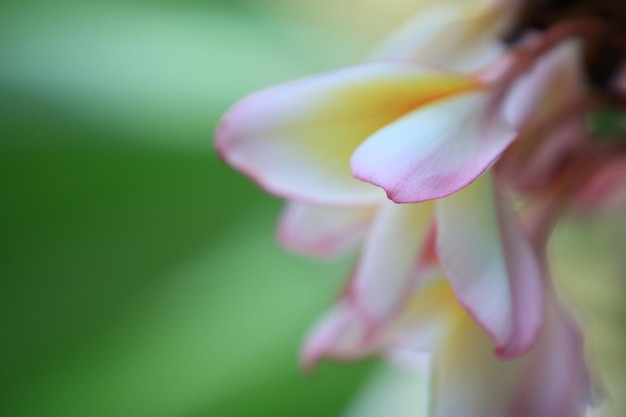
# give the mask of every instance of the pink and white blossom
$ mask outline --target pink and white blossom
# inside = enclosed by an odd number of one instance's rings
[[[271,193],[288,201],[277,230],[278,240],[293,252],[318,257],[335,257],[355,248],[358,256],[348,283],[334,305],[314,328],[302,351],[303,366],[311,367],[321,359],[350,360],[377,354],[428,352],[434,374],[434,417],[582,416],[591,394],[580,331],[553,289],[545,270],[545,250],[550,230],[568,203],[607,205],[624,194],[624,153],[612,155],[611,149],[593,142],[581,122],[591,110],[621,100],[612,95],[591,93],[587,80],[613,89],[605,77],[607,63],[590,60],[588,51],[602,34],[602,20],[581,18],[577,8],[572,16],[542,28],[525,2],[475,1],[429,3],[375,52],[369,62],[301,79],[255,93],[234,105],[222,119],[215,138],[220,157]],[[525,214],[525,225],[518,220],[520,210]],[[500,41],[506,37],[513,47]]]

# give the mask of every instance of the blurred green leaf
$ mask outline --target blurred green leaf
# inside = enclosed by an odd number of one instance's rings
[[[316,378],[305,378],[297,369],[296,353],[305,330],[330,302],[347,269],[347,263],[324,265],[292,258],[275,246],[272,229],[281,204],[217,160],[212,148],[212,132],[217,119],[231,102],[256,88],[315,70],[318,64],[305,28],[294,40],[284,35],[298,31],[240,3],[202,6],[190,1],[179,6],[142,2],[83,5],[65,1],[54,5],[31,1],[0,5],[0,124],[3,135],[0,144],[0,254],[0,324],[5,342],[0,345],[0,415],[16,417],[142,417],[175,416],[338,415],[368,370],[368,365],[344,370],[325,366]]]
[[[605,139],[618,140],[622,143],[626,138],[626,114],[623,110],[611,109],[600,109],[598,110],[590,111],[587,115],[587,124],[589,132],[599,139]]]
[[[279,205],[261,194],[252,184],[217,161],[211,152],[178,152],[114,146],[105,147],[93,144],[60,147],[5,147],[0,155],[0,190],[7,198],[0,206],[0,224],[3,231],[0,295],[0,321],[4,337],[11,342],[1,346],[0,367],[3,377],[0,414],[15,416],[154,416],[215,415],[253,415],[253,409],[292,414],[308,409],[330,415],[337,414],[363,374],[362,370],[336,373],[314,386],[297,373],[295,355],[303,332],[329,301],[346,270],[346,265],[318,265],[291,258],[274,246],[272,228]],[[98,134],[66,125],[66,134]],[[271,385],[276,396],[257,395]],[[13,132],[29,136],[33,132],[26,126]],[[48,130],[46,134],[53,136],[63,132]],[[249,396],[249,401],[240,402],[241,395]]]

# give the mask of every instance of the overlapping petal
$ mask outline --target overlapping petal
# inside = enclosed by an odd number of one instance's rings
[[[413,60],[457,71],[474,71],[491,62],[505,50],[499,40],[499,36],[508,23],[514,7],[501,7],[490,1],[461,2],[457,1],[440,1],[426,5],[379,46],[372,56],[373,60],[387,60],[392,59]]]
[[[429,358],[424,354],[419,357],[411,358],[410,365],[404,359],[401,364],[387,366],[377,371],[343,417],[430,417],[431,373]]]
[[[497,169],[499,175],[510,188],[525,193],[536,193],[550,184],[552,177],[563,168],[565,162],[588,137],[587,129],[584,121],[586,110],[582,104],[584,95],[583,88],[583,75],[580,67],[581,57],[581,46],[579,42],[571,41],[563,44],[543,56],[528,73],[524,75],[514,84],[505,101],[504,111],[509,121],[520,129],[520,134],[498,161]]]
[[[545,329],[533,350],[525,361],[523,371],[524,378],[514,402],[512,416],[517,417],[533,416],[538,417],[564,416],[569,417],[581,417],[586,415],[586,410],[596,402],[595,386],[586,365],[583,339],[581,329],[564,306],[560,304],[553,293],[547,292],[550,301],[546,305]]]
[[[580,67],[581,57],[581,44],[577,41],[570,41],[564,43],[540,58],[528,72],[521,74],[509,90],[503,103],[503,113],[507,121],[517,128],[524,129],[534,128],[536,124],[556,109],[561,108],[579,97],[583,91],[584,77]]]
[[[224,116],[216,135],[216,146],[224,159],[259,183],[264,188],[280,197],[322,205],[355,206],[381,201],[381,191],[353,178],[348,161],[356,147],[369,136],[400,117],[427,103],[465,91],[477,88],[479,83],[475,79],[443,72],[416,64],[396,62],[392,63],[370,63],[303,79],[265,90],[252,95],[238,103]]]
[[[370,206],[342,209],[332,209],[304,204],[294,203],[289,203],[282,213],[277,233],[278,240],[284,247],[293,252],[320,258],[334,257],[353,247],[365,237],[378,209],[378,206]]]
[[[453,195],[438,202],[437,211],[438,237],[438,249],[441,262],[449,278],[458,299],[491,336],[497,345],[497,353],[504,358],[514,357],[527,351],[535,340],[540,329],[543,316],[542,286],[543,270],[539,257],[512,214],[503,197],[495,190],[492,177],[486,174],[472,185]]]
[[[376,352],[372,341],[366,341],[368,323],[348,300],[340,300],[314,324],[305,341],[300,353],[300,363],[302,368],[310,370],[323,358],[339,361],[359,359]]]
[[[441,270],[437,269],[429,274],[418,274],[419,279],[409,288],[405,288],[404,299],[391,315],[385,317],[383,322],[372,323],[371,318],[363,314],[361,308],[355,304],[349,294],[345,294],[312,328],[307,337],[302,349],[301,362],[305,368],[310,368],[323,358],[338,361],[356,360],[371,355],[394,355],[399,352],[426,353],[435,351],[444,343],[450,318],[462,311],[441,275]]]
[[[592,398],[592,394],[584,357],[582,340],[578,329],[555,298],[551,298],[547,304],[546,325],[535,348],[527,355],[511,361],[502,361],[490,354],[487,346],[491,343],[467,316],[459,321],[454,329],[454,336],[436,356],[434,367],[439,370],[435,382],[434,417],[448,417],[461,415],[467,417],[501,416],[512,417],[552,417],[556,416],[571,417],[582,417]]]
[[[431,203],[422,204],[400,205],[387,201],[382,206],[370,230],[362,248],[349,287],[349,294],[352,300],[374,325],[379,325],[399,308],[410,292],[421,271],[418,267],[421,253],[424,249],[433,219],[433,208]]]
[[[447,196],[468,185],[487,169],[515,137],[515,132],[492,107],[493,92],[486,88],[457,95],[433,102],[410,113],[372,135],[353,153],[351,162],[354,175],[360,179],[382,187],[386,191],[389,198],[398,203],[414,203]]]
[[[393,323],[396,330],[410,334],[410,318],[414,319],[415,330],[423,330],[423,314],[438,310],[441,314],[433,318],[445,329],[438,337],[430,355],[430,362],[424,363],[420,353],[407,351],[405,344],[399,352],[392,342],[385,345],[394,359],[400,352],[403,358],[418,358],[417,368],[404,360],[401,373],[395,370],[385,372],[385,384],[374,381],[374,385],[382,388],[375,393],[377,406],[369,408],[360,405],[368,399],[362,397],[347,415],[355,417],[386,417],[388,411],[394,409],[393,403],[407,404],[407,399],[413,397],[413,415],[426,407],[431,417],[483,417],[487,416],[510,417],[582,417],[593,399],[590,378],[585,364],[584,348],[579,329],[565,308],[550,291],[547,296],[546,321],[535,348],[526,355],[506,362],[492,353],[490,340],[473,320],[454,300],[454,296],[444,277],[430,283],[426,292],[417,296],[417,306],[425,299],[438,301],[427,309],[425,305]],[[420,388],[427,392],[409,392],[406,387]],[[372,395],[369,388],[363,395]],[[398,397],[403,392],[407,398]]]
[[[579,331],[549,288],[537,250],[544,247],[548,229],[557,213],[556,204],[547,204],[539,217],[535,247],[522,229],[501,190],[496,188],[490,169],[506,149],[513,158],[499,162],[498,175],[516,173],[518,166],[535,171],[517,181],[508,179],[507,186],[542,183],[552,171],[562,170],[561,158],[569,143],[558,141],[542,147],[535,140],[545,134],[543,120],[556,127],[553,109],[579,95],[580,73],[568,64],[579,60],[576,44],[555,48],[559,34],[524,38],[513,53],[480,73],[463,76],[413,63],[418,60],[454,71],[474,71],[494,59],[506,48],[498,40],[520,2],[482,0],[473,2],[455,1],[433,3],[385,44],[374,57],[390,62],[373,62],[300,80],[257,93],[234,106],[223,119],[215,140],[222,157],[276,196],[291,200],[281,219],[278,236],[282,244],[296,252],[321,257],[335,256],[360,243],[360,251],[351,280],[333,308],[316,323],[304,346],[301,361],[308,368],[323,358],[348,361],[369,355],[430,350],[435,372],[432,417],[581,417],[589,399],[589,384]],[[612,195],[623,171],[606,179]],[[603,191],[604,181],[590,191]],[[558,95],[562,85],[570,95]],[[542,56],[533,70],[530,63]],[[557,93],[545,100],[546,91]],[[520,81],[524,70],[530,74]]]

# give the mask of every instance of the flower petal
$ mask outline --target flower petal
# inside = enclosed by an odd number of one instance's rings
[[[588,130],[585,125],[586,106],[580,106],[583,102],[585,84],[581,69],[580,44],[574,41],[569,41],[549,52],[537,62],[529,72],[519,77],[504,100],[503,111],[508,121],[520,130],[519,135],[498,161],[497,167],[499,178],[504,179],[508,187],[524,193],[537,192],[551,182],[551,178],[558,170],[562,170],[564,161],[571,155],[573,149],[581,146],[587,140]]]
[[[496,416],[519,417],[582,417],[593,399],[590,380],[584,357],[581,335],[576,325],[551,291],[547,294],[546,323],[535,346],[528,354],[509,361],[504,361],[492,354],[490,340],[472,318],[458,306],[446,282],[434,280],[421,295],[416,294],[420,308],[409,315],[416,319],[431,311],[439,311],[440,319],[445,317],[444,336],[440,338],[430,357],[416,351],[398,350],[387,345],[389,357],[402,373],[394,372],[391,380],[388,375],[375,377],[383,379],[372,383],[375,389],[367,388],[364,394],[350,410],[349,416],[387,417],[394,404],[401,405],[398,415],[422,415],[425,409],[430,417],[475,417]],[[415,397],[417,387],[418,377],[421,388],[429,390],[426,397]],[[394,327],[403,327],[394,320]],[[430,306],[423,300],[433,300]]]
[[[427,5],[384,41],[371,57],[376,60],[391,59],[413,60],[461,72],[477,70],[490,62],[502,53],[504,49],[499,36],[507,20],[503,13],[511,8],[496,8],[489,4],[477,4],[473,2],[466,4],[458,2],[443,1]]]
[[[377,206],[367,206],[363,208],[337,209],[331,209],[296,203],[289,203],[282,213],[277,234],[280,243],[289,250],[298,253],[315,257],[324,258],[337,256],[354,246],[365,237],[368,228],[376,214]]]
[[[447,274],[459,300],[491,336],[497,346],[497,352],[501,357],[508,358],[520,355],[529,349],[536,338],[542,323],[542,282],[543,271],[539,257],[507,206],[502,196],[497,193],[490,174],[486,174],[469,187],[445,199],[439,200],[437,205],[438,251],[442,265]]]
[[[486,88],[438,100],[416,110],[370,136],[354,153],[351,160],[354,175],[358,178],[382,187],[387,193],[389,198],[398,203],[419,202],[446,196],[468,185],[487,169],[514,138],[515,132],[492,108],[492,92]]]
[[[434,379],[433,396],[433,417],[452,417],[456,416],[471,417],[502,416],[511,417],[508,413],[512,399],[520,382],[518,373],[523,365],[517,361],[503,361],[493,355],[490,340],[466,313],[456,318],[457,322],[449,328],[449,337],[435,354],[433,367],[437,373]]]
[[[343,417],[404,417],[429,416],[431,374],[430,363],[427,355],[423,355],[413,360],[411,366],[388,364],[376,372]]]
[[[559,304],[554,295],[548,294],[552,299],[546,305],[546,324],[540,338],[530,354],[524,367],[525,371],[524,382],[520,388],[511,415],[515,417],[523,417],[527,416],[540,417],[565,416],[570,417],[582,417],[594,401],[592,382],[585,362],[583,337],[579,328],[563,305]]]
[[[576,41],[568,41],[550,51],[540,58],[527,73],[520,75],[507,93],[503,103],[503,113],[506,120],[513,126],[517,128],[522,128],[529,123],[536,123],[557,108],[561,108],[576,99],[585,91],[585,79],[581,64],[581,44]]]
[[[359,359],[371,353],[372,349],[364,343],[364,335],[366,331],[366,325],[357,312],[348,302],[341,300],[315,323],[306,338],[300,353],[300,364],[303,369],[310,370],[323,358],[339,360]]]
[[[441,274],[441,270],[437,269],[433,274],[421,275],[421,279],[409,288],[405,288],[405,298],[394,312],[385,318],[384,322],[372,323],[370,317],[366,315],[361,307],[355,304],[349,293],[345,295],[314,325],[307,338],[301,353],[301,363],[305,369],[311,369],[322,357],[336,361],[356,360],[375,354],[384,354],[396,359],[409,358],[415,354],[434,351],[440,346],[447,334],[446,328],[452,316],[465,313],[456,301],[447,281]]]
[[[405,301],[419,278],[420,271],[415,271],[424,248],[433,218],[433,203],[402,205],[398,205],[388,201],[382,207],[368,235],[361,252],[349,289],[349,295],[353,301],[375,326],[386,320],[399,309],[403,307]]]
[[[317,204],[355,206],[377,202],[384,197],[380,190],[353,178],[349,165],[349,158],[356,147],[371,134],[410,111],[433,100],[475,87],[478,80],[445,73],[415,64],[396,62],[392,63],[370,63],[306,78],[262,91],[252,95],[238,103],[226,114],[217,130],[215,143],[223,159],[248,175],[270,192],[284,198]]]

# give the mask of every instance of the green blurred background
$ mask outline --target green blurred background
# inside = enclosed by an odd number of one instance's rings
[[[272,231],[281,205],[217,160],[212,147],[212,133],[219,116],[238,98],[263,86],[360,60],[379,37],[415,7],[412,1],[328,0],[112,1],[4,1],[0,6],[0,366],[0,417],[62,417],[339,416],[370,372],[372,363],[346,368],[325,366],[309,378],[297,370],[296,353],[308,326],[330,302],[349,266],[349,261],[321,264],[288,256],[275,245]],[[594,349],[604,359],[623,353],[623,316],[623,297],[607,285],[590,283],[585,291],[576,290],[585,279],[580,271],[593,263],[565,265],[581,277],[572,287],[602,336]],[[590,224],[563,232],[563,258],[589,250],[579,243],[606,232]],[[599,264],[612,249],[593,256]],[[605,359],[611,370],[620,359]],[[620,381],[624,366],[613,379]],[[606,297],[613,297],[608,313]]]
[[[1,233],[0,342],[0,415],[9,417],[308,416],[338,415],[368,370],[364,366],[346,370],[326,369],[307,379],[298,370],[296,357],[300,341],[311,321],[323,310],[340,284],[347,263],[324,265],[298,260],[281,252],[274,243],[273,228],[280,203],[262,194],[245,179],[218,161],[212,148],[212,133],[219,116],[238,98],[258,88],[355,59],[365,47],[365,40],[346,40],[332,29],[325,30],[310,10],[266,2],[227,1],[213,2],[18,2],[0,5],[0,124],[2,131],[0,159],[0,229]]]

